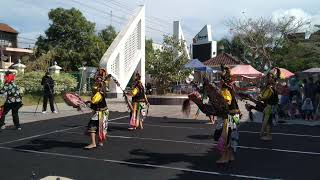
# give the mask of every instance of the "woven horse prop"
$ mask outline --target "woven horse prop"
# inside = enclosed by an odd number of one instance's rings
[[[204,88],[204,89],[207,93],[207,95],[209,99],[209,103],[203,103],[202,97],[201,96],[199,92],[195,91],[189,94],[187,99],[183,102],[182,108],[182,112],[187,115],[191,114],[190,113],[191,109],[190,101],[194,102],[198,107],[200,110],[202,112],[208,116],[212,115],[213,116],[217,116],[221,117],[226,118],[228,113],[228,106],[223,97],[219,92],[219,89],[214,86],[210,84],[206,84]]]
[[[77,93],[73,92],[67,92],[63,94],[63,98],[67,105],[72,106],[72,107],[77,109],[79,111],[83,109],[81,108],[89,108],[90,101],[86,101],[81,98]],[[132,112],[133,108],[131,102],[130,102],[128,97],[125,92],[121,87],[119,82],[111,75],[110,74],[104,79],[106,80],[109,78],[111,78],[115,83],[118,87],[120,87],[123,92],[123,96],[128,107]]]

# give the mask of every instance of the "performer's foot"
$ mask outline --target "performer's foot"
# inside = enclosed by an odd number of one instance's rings
[[[56,111],[51,112],[57,114],[59,112]]]
[[[261,137],[261,140],[267,141],[271,141],[272,139],[272,137],[270,136],[265,136]]]
[[[229,162],[227,159],[222,159],[222,158],[218,160],[215,162],[218,164],[225,164]]]
[[[264,132],[260,132],[260,137],[263,137],[264,136]]]
[[[232,153],[229,158],[229,161],[234,161],[235,159],[234,155]]]
[[[94,144],[89,144],[89,145],[84,147],[84,149],[91,149],[96,148],[96,145]]]
[[[47,112],[46,111],[42,111],[42,114],[46,114]]]
[[[98,145],[102,147],[103,147],[103,143],[99,143]]]
[[[133,127],[129,127],[131,128],[128,128],[128,130],[135,130],[137,128]]]
[[[1,127],[1,131],[2,130],[6,129],[6,125],[2,125]]]

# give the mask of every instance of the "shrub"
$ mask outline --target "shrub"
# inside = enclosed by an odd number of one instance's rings
[[[43,87],[41,84],[42,77],[43,77],[45,73],[43,72],[29,72],[27,73],[18,75],[16,81],[17,85],[19,85],[24,93],[38,93],[42,91]],[[71,91],[75,89],[77,85],[77,82],[75,78],[69,74],[65,73],[60,73],[59,75],[55,74],[51,77],[54,79],[55,83],[55,94],[61,94],[61,92],[66,91]]]

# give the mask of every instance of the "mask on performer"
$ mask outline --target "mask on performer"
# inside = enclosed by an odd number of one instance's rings
[[[94,83],[92,89],[92,93],[94,94],[99,91],[101,91],[102,88],[107,88],[106,85],[107,71],[105,69],[101,68],[98,68],[96,72],[94,78]]]
[[[267,75],[267,79],[269,84],[275,84],[280,77],[281,73],[280,69],[278,68],[273,68]]]
[[[224,83],[228,83],[231,82],[231,77],[230,68],[224,65],[221,65],[221,69],[222,73],[221,75],[221,79]]]

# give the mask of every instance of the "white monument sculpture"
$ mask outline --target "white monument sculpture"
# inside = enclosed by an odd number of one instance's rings
[[[110,74],[118,80],[122,88],[115,86],[117,85],[111,80],[109,86],[110,93],[108,94],[112,97],[122,97],[122,89],[124,90],[133,74],[137,71],[141,74],[141,80],[144,85],[145,81],[145,7],[141,6],[129,19],[127,24],[123,29],[117,36],[103,56],[100,61],[100,67],[105,68],[109,74]]]

